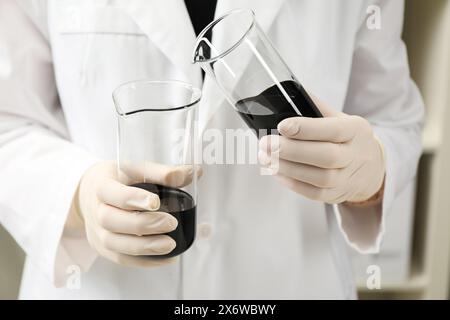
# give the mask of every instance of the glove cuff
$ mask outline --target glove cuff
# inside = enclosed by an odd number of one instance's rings
[[[381,153],[381,157],[383,174],[383,178],[381,186],[378,190],[373,196],[368,199],[364,201],[353,202],[349,201],[345,202],[345,204],[353,206],[364,207],[372,206],[377,204],[381,202],[383,198],[384,192],[385,179],[386,171],[386,159],[385,154],[384,147],[382,143],[376,135],[375,134],[373,135],[374,139],[378,145]]]

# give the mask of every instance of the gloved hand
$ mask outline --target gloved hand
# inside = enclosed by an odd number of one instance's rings
[[[177,226],[177,219],[167,213],[158,211],[160,204],[159,196],[139,188],[133,187],[123,184],[118,181],[115,162],[103,162],[90,167],[81,179],[77,193],[74,199],[74,208],[83,221],[89,243],[100,255],[120,265],[148,267],[161,265],[173,262],[177,258],[165,259],[153,259],[145,255],[162,255],[171,252],[177,244],[171,237],[162,234],[175,230]],[[192,171],[190,166],[171,167],[163,165],[156,164],[144,166],[149,174],[145,175],[153,180],[148,182],[178,188],[190,183],[192,179]]]
[[[383,185],[385,174],[385,162],[383,148],[381,144],[374,134],[368,121],[361,117],[348,115],[333,110],[315,98],[318,107],[325,117],[316,119],[303,117],[288,118],[278,124],[278,130],[282,136],[274,138],[270,136],[263,137],[260,142],[259,160],[261,164],[268,167],[281,183],[296,192],[308,198],[328,203],[339,204],[344,202],[357,203],[366,201],[377,195]]]

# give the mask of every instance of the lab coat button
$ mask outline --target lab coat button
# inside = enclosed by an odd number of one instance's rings
[[[212,234],[212,225],[208,223],[202,223],[198,225],[198,233],[200,238],[206,240],[211,238]]]

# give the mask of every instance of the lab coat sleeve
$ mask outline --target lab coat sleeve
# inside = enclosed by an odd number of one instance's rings
[[[418,90],[410,77],[406,48],[401,38],[403,22],[404,1],[379,0],[368,3],[364,10],[362,24],[356,36],[351,77],[344,109],[344,113],[362,116],[370,122],[385,151],[386,172],[383,199],[378,203],[359,207],[342,204],[333,206],[339,226],[349,244],[358,251],[366,254],[378,252],[384,234],[386,215],[398,213],[389,211],[397,195],[416,174],[418,162],[422,150],[421,141],[421,132],[424,113],[423,103]],[[380,29],[373,29],[375,15],[378,7],[380,11]],[[369,27],[366,23],[369,18]]]
[[[8,230],[25,252],[28,260],[43,271],[54,284],[61,285],[70,264],[83,268],[95,258],[94,251],[89,251],[85,234],[78,235],[78,250],[73,251],[73,246],[64,247],[64,244],[72,241],[61,241],[72,200],[81,176],[97,159],[81,148],[68,141],[69,137],[58,98],[53,71],[50,48],[47,40],[28,14],[14,1],[0,1],[0,223]],[[72,233],[68,236],[73,240],[77,236]],[[83,252],[77,252],[83,247]]]

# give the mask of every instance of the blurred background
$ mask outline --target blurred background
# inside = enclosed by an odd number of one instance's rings
[[[353,257],[355,277],[359,285],[359,295],[361,299],[449,299],[450,279],[450,196],[448,184],[450,180],[450,126],[446,126],[446,120],[450,118],[450,0],[406,0],[404,39],[408,47],[412,76],[417,83],[423,95],[427,110],[427,119],[423,136],[424,152],[421,160],[417,179],[400,195],[388,220],[386,236],[381,252],[376,255]],[[16,299],[19,290],[24,254],[4,229],[0,225],[0,299]],[[368,277],[367,270],[370,265],[380,266],[381,275],[381,289],[368,289],[366,283]]]
[[[450,127],[445,124],[450,117],[450,1],[446,0],[423,1],[419,0],[406,0],[404,39],[408,48],[412,76],[418,85],[424,98],[427,111],[427,118],[423,136],[424,153],[421,158],[417,180],[401,196],[392,213],[388,222],[388,230],[382,251],[379,255],[366,257],[355,257],[355,275],[360,283],[360,297],[364,299],[375,299],[379,298],[392,299],[410,298],[415,299],[449,299],[450,275],[450,195],[447,183],[450,179]],[[382,290],[368,290],[364,280],[367,276],[366,269],[369,264],[380,265],[382,272]]]

